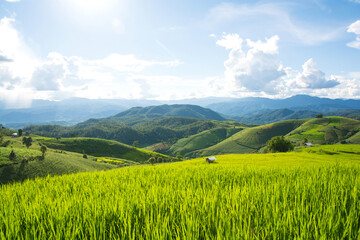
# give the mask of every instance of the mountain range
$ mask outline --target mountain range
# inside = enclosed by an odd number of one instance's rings
[[[242,117],[250,117],[254,116],[253,119],[257,119],[256,115],[279,109],[288,109],[292,111],[311,111],[315,113],[331,112],[349,109],[360,109],[360,100],[350,99],[333,99],[314,97],[306,95],[299,95],[284,99],[276,99],[249,97],[250,98],[223,98],[217,97],[168,101],[146,100],[110,99],[89,99],[73,98],[60,101],[37,100],[33,100],[31,107],[21,109],[7,108],[5,102],[0,102],[0,123],[8,127],[15,128],[20,128],[31,125],[50,124],[55,124],[67,126],[73,125],[91,118],[103,118],[115,115],[123,111],[128,110],[133,107],[143,107],[163,105],[185,104],[196,105],[214,110],[224,118],[240,121]],[[267,123],[270,121],[255,122],[250,118],[245,120],[249,123]],[[175,113],[168,113],[172,116],[171,114],[180,115]],[[275,119],[269,122],[279,120]],[[294,115],[301,114],[299,112]],[[132,112],[136,111],[133,108]]]

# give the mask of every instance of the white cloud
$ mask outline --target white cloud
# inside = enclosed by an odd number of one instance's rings
[[[181,62],[177,60],[167,61],[144,60],[138,58],[132,54],[123,54],[113,53],[104,58],[92,60],[86,59],[76,56],[67,57],[59,53],[53,52],[49,53],[46,59],[37,59],[28,48],[21,35],[14,26],[15,19],[3,17],[0,21],[0,90],[2,94],[1,98],[5,100],[9,99],[8,106],[14,107],[17,103],[20,106],[29,106],[31,102],[25,104],[21,103],[15,99],[24,99],[19,95],[26,92],[28,94],[26,99],[36,98],[40,98],[56,100],[65,96],[69,97],[74,96],[90,98],[132,98],[136,96],[143,97],[151,97],[150,89],[150,85],[146,85],[146,81],[140,80],[133,81],[129,84],[128,80],[129,74],[140,73],[146,69],[157,66],[162,66],[167,68],[179,65]],[[133,88],[135,85],[140,89],[139,93]]]
[[[292,5],[288,3],[268,3],[248,4],[241,4],[223,3],[211,9],[204,23],[214,25],[225,24],[226,27],[234,23],[240,28],[240,31],[247,36],[259,33],[257,36],[270,35],[281,35],[308,45],[314,45],[333,40],[341,36],[343,29],[342,27],[337,28],[319,25],[313,22],[306,22],[294,19],[294,15],[291,14],[291,9]],[[261,28],[261,32],[256,30]]]
[[[359,3],[360,3],[360,0],[349,0],[350,2]]]
[[[22,0],[4,0],[7,2],[20,2]]]
[[[348,27],[347,32],[353,33],[356,34],[356,40],[351,42],[347,44],[347,46],[358,49],[360,49],[360,20],[357,20],[357,21],[353,23]]]
[[[279,39],[276,35],[264,41],[257,41],[255,42],[249,39],[244,40],[236,34],[223,35],[223,38],[217,41],[216,44],[230,50],[229,57],[224,64],[226,69],[225,72],[225,78],[234,82],[236,87],[243,90],[256,91],[274,92],[274,83],[286,74],[283,68],[278,62],[278,48],[277,44]]]
[[[330,80],[325,78],[325,73],[324,73],[319,69],[318,68],[315,62],[311,57],[310,59],[303,64],[302,69],[303,67],[303,72],[298,74],[296,78],[296,80],[297,84],[301,87],[314,89],[327,88],[331,88],[339,84],[339,82],[335,79],[330,79]]]

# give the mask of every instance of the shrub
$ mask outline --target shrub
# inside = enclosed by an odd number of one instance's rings
[[[17,157],[14,151],[13,149],[9,155],[9,160],[12,161],[16,161]]]
[[[45,159],[45,154],[47,150],[47,147],[43,145],[42,145],[40,149],[42,153],[42,158]]]
[[[285,152],[293,150],[294,148],[293,144],[283,136],[277,136],[272,138],[267,142],[266,151],[269,152]]]
[[[26,144],[27,149],[28,148],[32,145],[32,141],[33,141],[31,137],[23,137],[22,142],[25,146]]]
[[[155,162],[155,158],[154,157],[150,157],[148,161],[150,164],[154,164]]]

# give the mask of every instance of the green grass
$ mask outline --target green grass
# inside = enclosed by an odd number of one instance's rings
[[[0,238],[5,239],[358,239],[360,232],[360,170],[359,145],[335,145],[302,149],[297,152],[278,154],[254,154],[217,156],[216,164],[207,164],[204,158],[188,161],[150,166],[138,166],[103,172],[85,173],[43,178],[2,186],[0,190]]]
[[[38,141],[50,148],[63,150],[92,155],[98,157],[111,157],[125,159],[138,162],[144,162],[148,160],[152,155],[156,156],[160,156],[165,159],[168,159],[169,157],[165,155],[134,147],[114,141],[94,138],[63,138],[59,139],[43,139]]]

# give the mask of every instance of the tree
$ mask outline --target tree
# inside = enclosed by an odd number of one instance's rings
[[[294,148],[293,144],[283,136],[278,136],[271,138],[272,139],[267,142],[266,150],[269,152],[285,152],[293,150]]]
[[[158,157],[157,160],[158,163],[162,163],[163,161],[162,157]]]
[[[135,140],[132,145],[134,148],[137,148],[139,143],[139,141],[137,140]]]
[[[316,118],[323,118],[323,114],[316,114]]]
[[[23,134],[23,130],[22,129],[18,129],[18,135],[20,138]]]
[[[308,139],[306,138],[304,138],[302,142],[302,145],[306,145],[304,144],[308,143]]]
[[[23,137],[22,142],[25,146],[26,145],[27,148],[29,148],[32,144],[33,141],[31,137]]]
[[[9,160],[12,161],[16,161],[17,157],[14,151],[13,149],[9,155]]]
[[[155,162],[155,158],[154,157],[150,157],[148,161],[150,164],[154,164]]]
[[[45,154],[47,150],[47,147],[44,145],[42,145],[40,149],[42,153],[42,158],[45,159]]]
[[[0,146],[3,142],[4,138],[3,134],[0,133]]]

